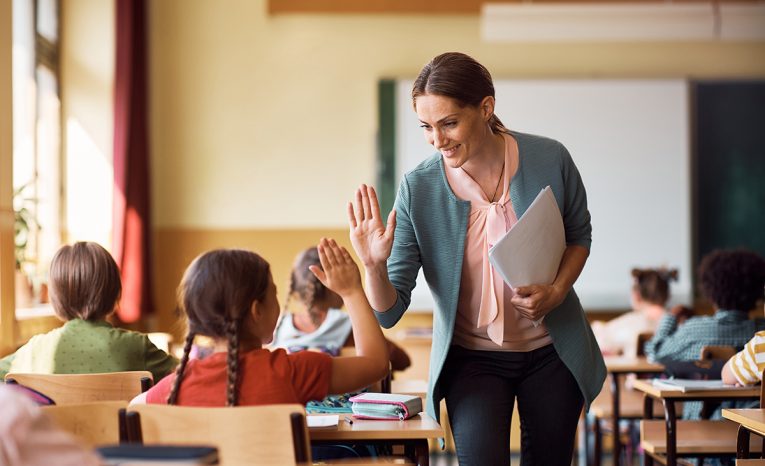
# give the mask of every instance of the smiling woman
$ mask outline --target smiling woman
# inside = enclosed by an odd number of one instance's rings
[[[581,408],[597,395],[605,377],[604,363],[572,287],[585,265],[591,241],[591,226],[585,191],[578,171],[564,145],[551,139],[508,130],[495,114],[495,90],[488,70],[468,55],[446,52],[427,63],[413,84],[412,102],[427,142],[439,151],[403,176],[393,210],[384,226],[375,190],[362,184],[348,209],[352,244],[366,268],[368,296],[383,327],[394,326],[409,306],[418,271],[422,268],[435,302],[427,409],[436,418],[438,404],[445,398],[460,464],[509,464],[509,428],[515,401],[526,431],[521,445],[524,464],[563,465],[571,464],[576,427]],[[513,226],[542,188],[550,185],[564,220],[567,246],[553,283],[537,283],[510,289],[488,261],[488,249]],[[554,395],[545,388],[557,386]],[[537,327],[532,321],[545,320]]]

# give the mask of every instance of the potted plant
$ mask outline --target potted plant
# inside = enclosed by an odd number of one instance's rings
[[[33,283],[30,277],[34,275],[34,261],[29,259],[28,252],[32,228],[40,228],[31,208],[35,202],[34,198],[24,197],[24,193],[28,187],[32,185],[31,181],[14,190],[13,194],[14,214],[14,236],[16,276],[15,280],[16,308],[29,307],[34,304],[34,296]]]

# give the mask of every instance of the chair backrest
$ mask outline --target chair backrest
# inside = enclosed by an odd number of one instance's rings
[[[706,361],[711,360],[719,359],[720,360],[727,360],[731,357],[736,354],[736,350],[733,346],[725,345],[708,345],[701,348],[699,359]]]
[[[86,374],[50,374],[8,373],[5,377],[5,381],[10,383],[14,382],[34,389],[48,396],[58,405],[99,401],[129,401],[152,386],[152,374],[147,371],[127,371],[121,372]]]
[[[250,465],[291,465],[311,462],[309,443],[303,405],[290,404],[236,407],[191,407],[148,404],[130,406],[126,415],[128,436],[131,441],[156,444],[195,445],[210,445],[218,448],[221,463],[227,466]]]
[[[60,428],[70,433],[76,437],[86,446],[90,448],[102,445],[114,445],[125,439],[121,438],[120,432],[119,411],[127,407],[127,401],[100,401],[96,402],[61,405],[44,406],[40,409]]]
[[[636,356],[641,357],[646,357],[645,350],[645,346],[646,342],[652,338],[654,334],[653,332],[642,332],[637,335],[636,350]]]

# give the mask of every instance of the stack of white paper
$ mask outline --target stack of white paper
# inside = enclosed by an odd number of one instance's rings
[[[750,387],[731,385],[724,384],[721,379],[704,380],[688,379],[653,379],[653,386],[663,390],[678,390],[684,392],[694,391],[713,390],[746,389]]]
[[[540,193],[517,222],[489,251],[490,262],[510,287],[515,288],[522,286],[551,284],[556,278],[561,260],[566,247],[564,227],[560,211],[551,188],[547,186]],[[541,320],[534,324],[540,324]]]

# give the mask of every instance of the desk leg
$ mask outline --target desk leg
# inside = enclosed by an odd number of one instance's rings
[[[666,446],[667,451],[666,453],[667,459],[666,466],[677,466],[676,437],[676,421],[675,402],[662,399],[665,412],[666,434]]]
[[[653,411],[654,403],[653,399],[648,395],[644,395],[644,408],[643,419],[653,419]],[[643,449],[643,466],[654,466],[653,457]]]
[[[749,451],[750,431],[745,427],[740,425],[738,429],[737,436],[737,446],[736,459],[744,459],[749,457]]]
[[[619,374],[613,372],[611,376],[612,412],[613,449],[613,462],[614,466],[619,466],[621,462],[621,444],[619,420],[620,395],[619,390]]]
[[[414,459],[418,466],[429,466],[429,448],[427,440],[417,440],[412,442],[407,442],[404,447],[406,457]]]

